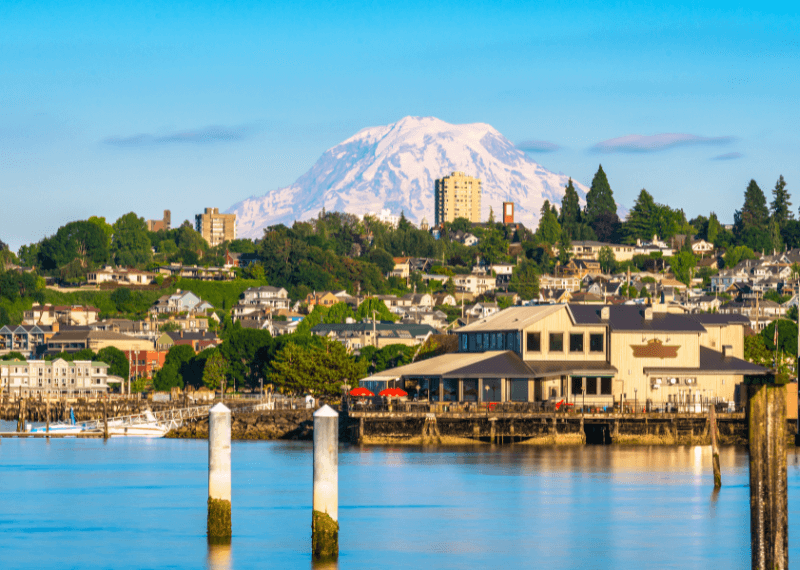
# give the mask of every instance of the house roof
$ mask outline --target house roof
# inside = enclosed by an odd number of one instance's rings
[[[543,318],[560,310],[564,306],[560,305],[535,305],[537,306],[515,307],[509,308],[465,326],[459,329],[459,332],[485,331],[492,330],[512,330],[524,328]]]

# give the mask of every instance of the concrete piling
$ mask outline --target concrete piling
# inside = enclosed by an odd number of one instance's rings
[[[326,405],[314,412],[313,447],[313,491],[312,534],[312,555],[315,560],[336,560],[338,556],[338,413]]]
[[[232,533],[231,528],[231,410],[221,403],[217,403],[209,412],[209,437],[208,441],[209,457],[208,480],[208,514],[207,521],[208,541],[214,543],[221,543],[230,542]]]
[[[786,443],[786,385],[772,384],[748,384],[748,429],[750,462],[751,560],[753,569],[786,570],[788,566],[788,509]]]

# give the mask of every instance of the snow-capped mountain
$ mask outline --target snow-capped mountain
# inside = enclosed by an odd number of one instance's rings
[[[261,197],[250,197],[227,210],[237,214],[238,234],[243,237],[258,238],[265,227],[280,223],[291,225],[294,221],[313,218],[324,208],[328,211],[342,211],[359,215],[389,209],[394,214],[404,213],[411,222],[418,223],[424,218],[432,225],[434,221],[434,180],[457,170],[482,180],[482,218],[487,220],[491,206],[497,219],[501,219],[502,201],[515,202],[515,220],[535,229],[543,201],[547,199],[560,205],[568,177],[550,172],[534,161],[491,126],[483,123],[453,125],[432,117],[407,117],[395,123],[385,126],[367,128],[329,150],[291,186],[271,191]],[[583,199],[588,188],[575,182],[579,196]]]

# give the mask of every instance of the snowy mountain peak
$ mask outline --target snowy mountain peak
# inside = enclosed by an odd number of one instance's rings
[[[516,221],[535,228],[544,199],[559,204],[569,177],[549,172],[517,148],[490,125],[483,123],[452,125],[434,117],[416,117],[408,116],[390,125],[366,128],[327,151],[309,170],[290,186],[269,192],[261,197],[252,197],[232,206],[228,211],[237,213],[239,236],[260,237],[264,228],[279,223],[287,224],[315,217],[320,210],[341,211],[361,215],[387,208],[397,215],[402,211],[411,222],[434,219],[434,181],[457,170],[482,180],[482,217],[487,220],[491,208],[500,215],[502,201],[515,202]],[[578,193],[585,195],[587,188],[575,183]]]

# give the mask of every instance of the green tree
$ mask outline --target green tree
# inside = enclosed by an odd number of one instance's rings
[[[657,219],[658,211],[658,207],[653,198],[645,189],[642,189],[629,213],[627,218],[623,225],[623,233],[625,237],[625,242],[629,244],[635,244],[638,238],[639,240],[651,239],[656,232],[655,226]]]
[[[771,206],[772,219],[776,221],[779,228],[782,228],[787,221],[795,218],[791,209],[790,195],[786,188],[786,183],[782,174],[780,176],[772,192],[773,198]]]
[[[228,365],[228,376],[236,382],[238,387],[246,385],[252,388],[259,387],[265,365],[274,357],[276,346],[274,341],[268,331],[256,329],[244,329],[237,325],[227,334],[224,342],[220,347],[220,351]]]
[[[734,267],[744,260],[757,259],[758,255],[751,249],[745,246],[736,246],[727,251],[724,256],[725,267],[730,268]]]
[[[217,390],[224,387],[227,370],[227,363],[219,350],[214,350],[206,360],[202,377],[202,381],[205,386],[211,390]]]
[[[151,245],[145,220],[131,212],[119,218],[113,226],[114,232],[112,242],[112,254],[117,265],[124,266],[144,266],[150,262],[152,258]]]
[[[539,242],[551,245],[555,245],[561,236],[561,228],[558,222],[557,216],[553,212],[548,200],[545,200],[540,212],[539,224],[535,235]]]
[[[112,235],[113,235],[113,227],[107,223],[105,217],[91,216],[86,220],[90,223],[94,224],[102,230],[106,237],[106,248],[110,251]]]
[[[582,239],[579,228],[582,220],[580,204],[578,195],[570,178],[565,188],[565,193],[563,198],[558,220],[563,230],[567,231],[570,239],[575,240]]]
[[[774,218],[769,220],[768,231],[773,251],[783,251],[783,242],[780,230],[780,226],[778,221]]]
[[[130,370],[130,363],[124,352],[117,348],[112,346],[108,346],[99,350],[97,354],[92,360],[104,362],[109,365],[108,374],[122,378],[127,380]]]
[[[38,253],[38,264],[45,271],[52,271],[67,265],[76,260],[84,272],[93,267],[107,262],[109,254],[105,234],[97,225],[84,221],[75,221],[61,227],[53,236],[43,239],[39,246]]]
[[[617,264],[614,252],[610,246],[602,246],[598,253],[598,262],[600,263],[601,269],[604,273],[609,273],[613,272]]]
[[[695,256],[690,253],[682,251],[677,254],[672,256],[670,263],[672,271],[674,274],[677,280],[689,286],[693,277],[697,262]]]
[[[318,336],[315,342],[304,345],[288,343],[278,352],[268,368],[268,381],[283,391],[297,394],[306,393],[321,395],[337,396],[341,394],[343,384],[349,387],[357,385],[357,381],[365,375],[366,363],[357,363],[347,354],[347,350],[341,343]]]
[[[153,379],[153,388],[158,391],[169,391],[174,387],[183,388],[184,383],[179,371],[179,364],[172,362],[164,365],[161,369],[157,371]]]
[[[327,324],[341,323],[345,323],[348,318],[356,318],[352,310],[348,304],[343,302],[339,302],[332,306],[331,307],[323,319],[323,322]]]
[[[356,320],[360,321],[364,319],[372,319],[374,314],[375,318],[380,321],[394,321],[398,320],[398,317],[390,311],[382,300],[371,297],[364,300],[359,306],[355,315]]]
[[[506,254],[508,250],[508,243],[503,237],[500,231],[493,227],[483,229],[477,248],[480,253],[482,259],[488,264],[493,264],[502,261],[506,258]]]
[[[705,239],[709,242],[716,245],[719,232],[722,228],[715,213],[712,211],[709,217],[707,226]]]
[[[373,248],[367,255],[367,259],[372,263],[378,266],[382,274],[389,274],[394,268],[394,261],[392,256],[386,251],[380,248]]]
[[[795,357],[797,356],[797,346],[798,330],[797,323],[786,319],[779,319],[772,322],[759,333],[763,339],[766,349],[772,353],[776,350],[776,346],[774,342],[775,327],[778,326],[778,348],[779,352]]]
[[[613,197],[613,193],[605,173],[600,164],[598,170],[594,176],[591,185],[590,190],[587,194],[586,201],[585,216],[591,225],[604,214],[612,214],[616,217],[617,209],[616,204]]]
[[[526,259],[523,260],[513,268],[511,277],[508,288],[511,291],[518,293],[523,300],[529,300],[537,298],[539,294],[539,276],[538,269],[532,261]]]

